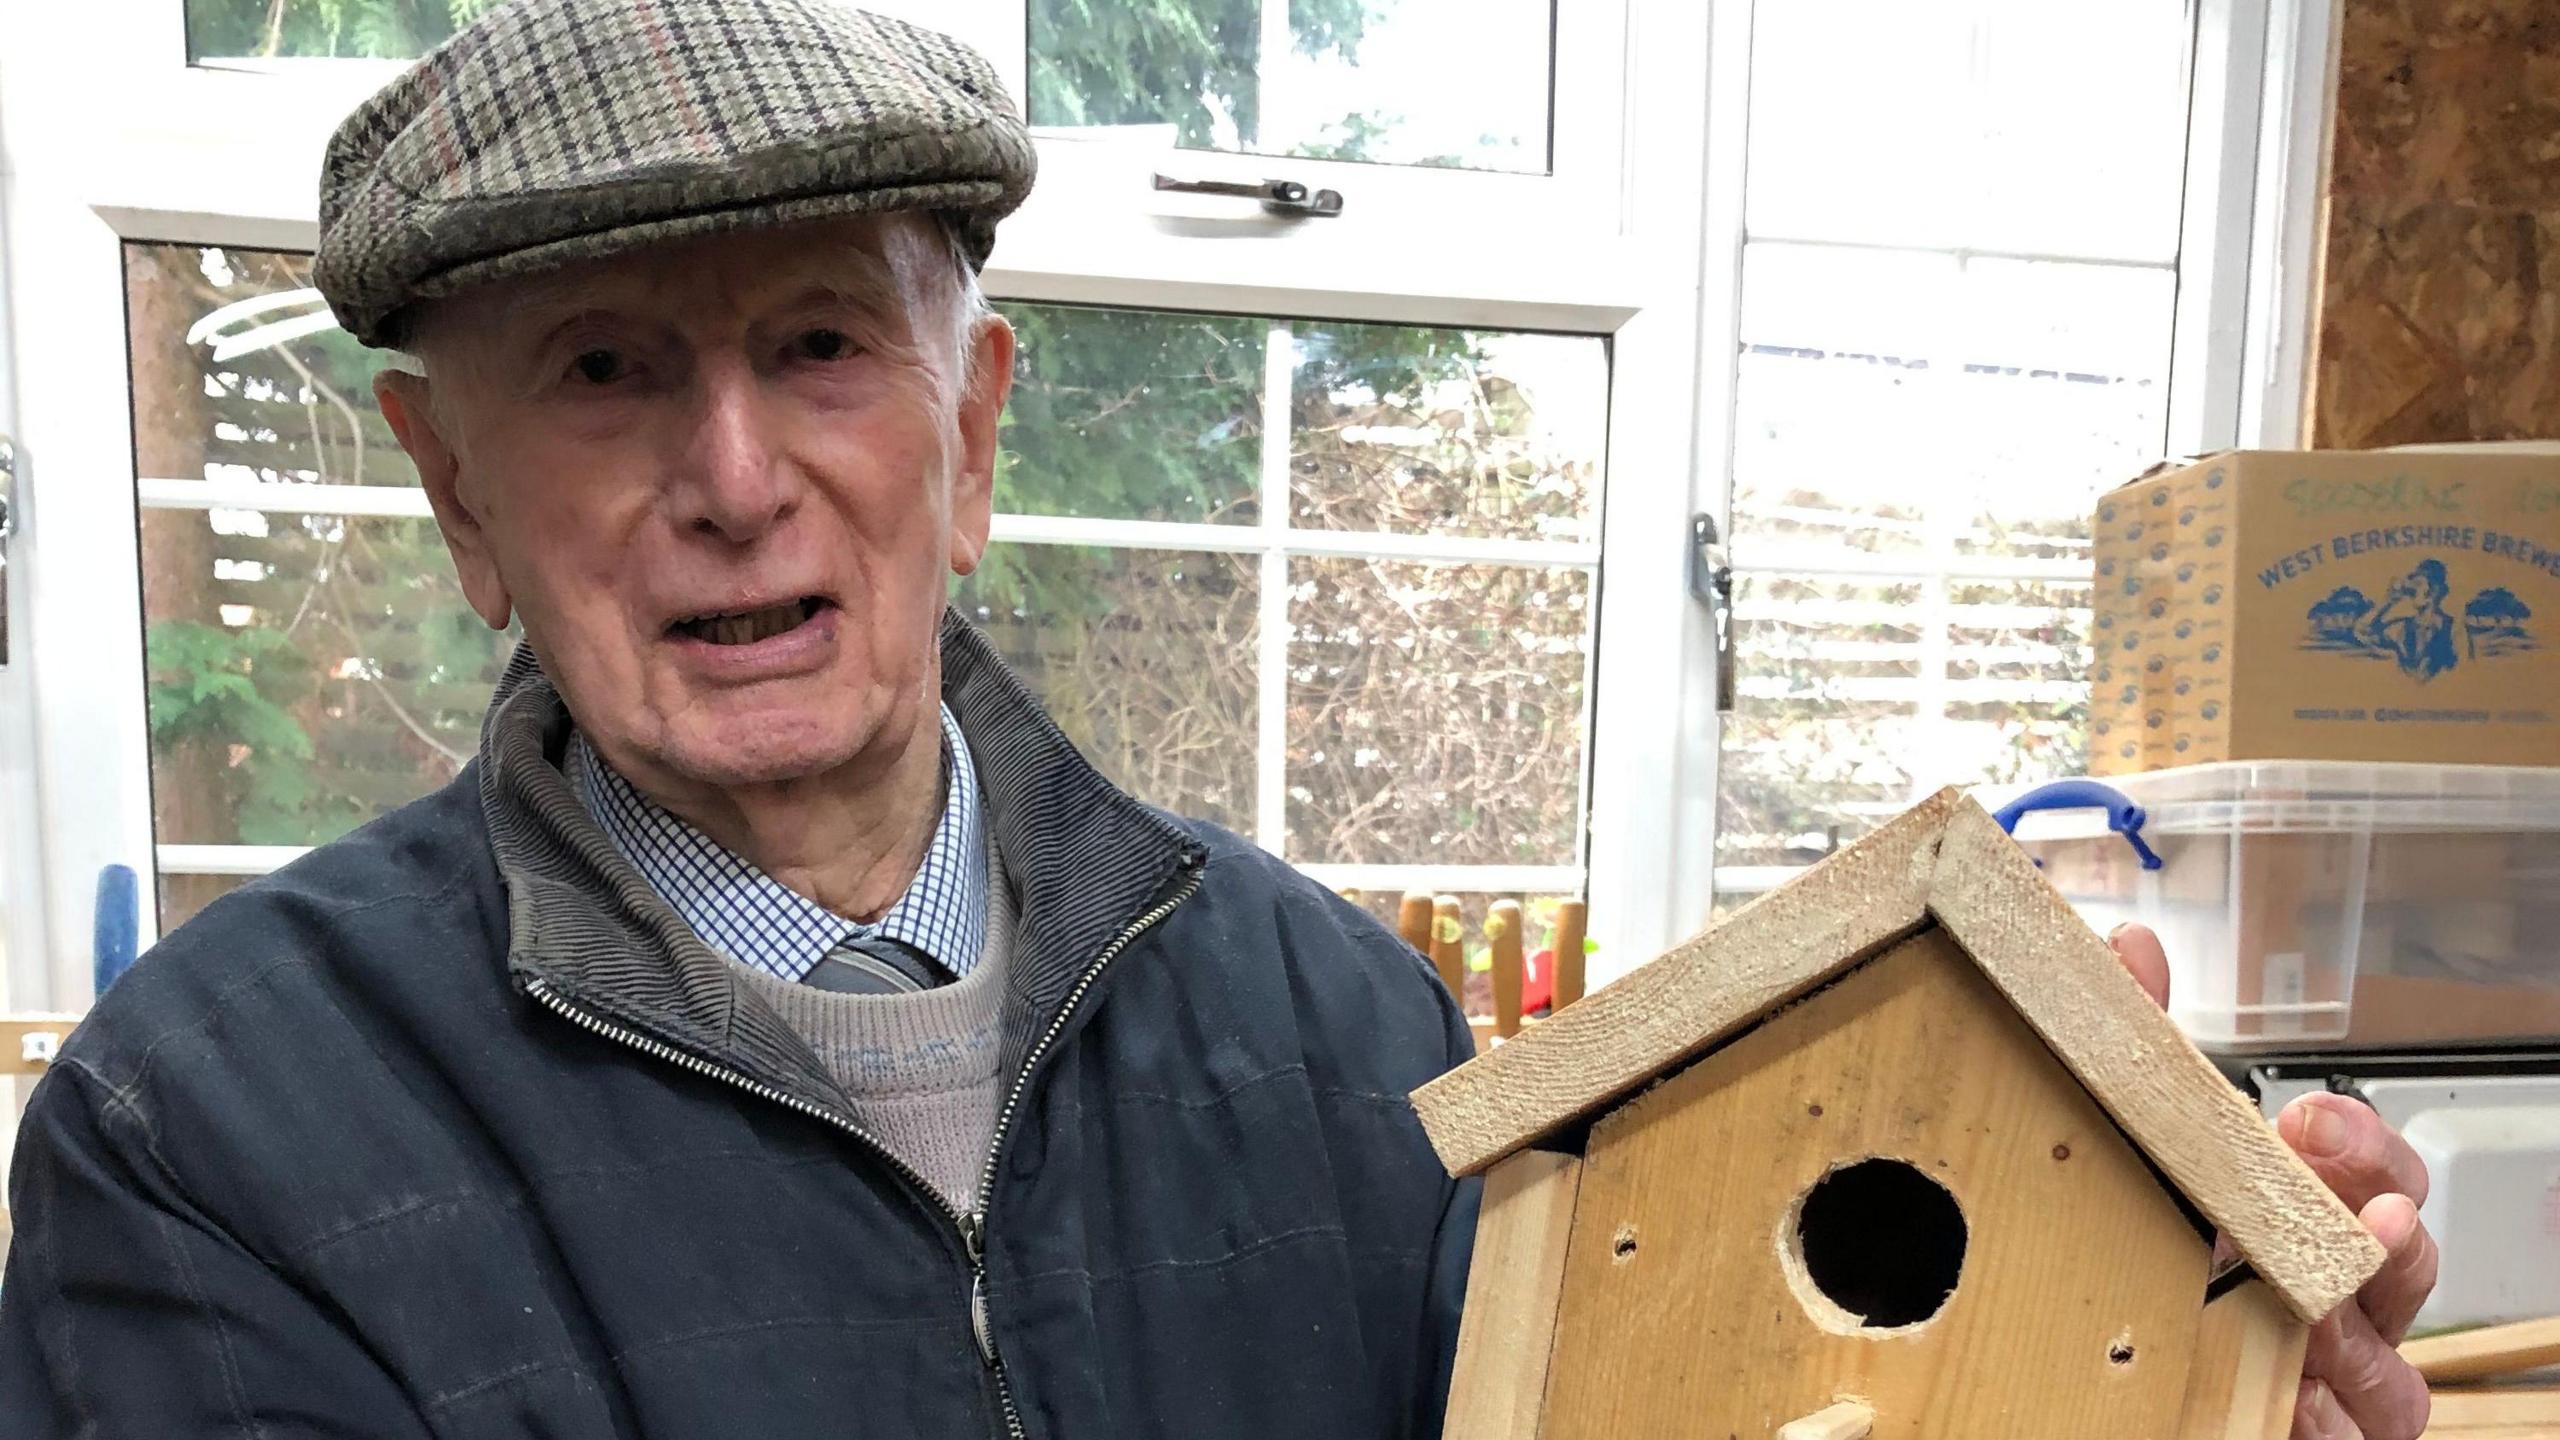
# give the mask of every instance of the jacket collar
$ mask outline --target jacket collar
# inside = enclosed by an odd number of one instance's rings
[[[650,887],[584,809],[558,765],[573,722],[528,646],[517,647],[483,726],[481,807],[509,904],[509,972],[520,989],[540,989],[584,1010],[814,1104],[841,1112],[845,1099],[806,1045]],[[1019,918],[1009,982],[1007,1069],[1021,1065],[1032,1033],[1045,1028],[1107,945],[1206,854],[1189,834],[1111,785],[1082,758],[974,627],[947,611],[940,636],[944,696],[968,740],[981,777],[990,835],[1017,894]]]

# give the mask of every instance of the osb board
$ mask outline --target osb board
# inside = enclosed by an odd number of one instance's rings
[[[2560,197],[2560,20],[2545,0],[2345,0],[2339,19],[2339,54],[2321,290],[2315,301],[2315,375],[2307,433],[2323,448],[2560,434]]]
[[[1950,816],[1938,849],[1939,871],[1930,891],[1930,911],[2034,1030],[2185,1198],[2213,1222],[2300,1319],[2317,1320],[2354,1294],[2384,1263],[2382,1247],[2314,1174],[2280,1141],[2255,1107],[2221,1076],[2127,974],[2107,944],[2094,935],[1986,811],[1967,803]]]
[[[2063,1435],[2173,1437],[2205,1292],[2210,1250],[2101,1110],[1946,934],[1933,930],[1902,943],[1597,1122],[1589,1138],[1555,1341],[1544,1440],[1668,1440],[1773,1434],[1778,1426],[1851,1396],[1874,1404],[1878,1440],[2044,1440]],[[1798,1200],[1830,1169],[1871,1155],[1903,1159],[1946,1186],[1970,1228],[1960,1279],[1940,1311],[1920,1325],[1878,1336],[1816,1317],[1785,1254]]]
[[[2179,1440],[2288,1440],[2310,1330],[2263,1284],[2249,1279],[2212,1301],[2203,1314],[2179,1431]]]
[[[1950,813],[1970,803],[1952,789],[1940,793],[1715,927],[1415,1092],[1411,1100],[1434,1147],[1452,1174],[1473,1173],[1547,1133],[1586,1116],[1919,926],[1934,870],[1936,841]]]
[[[1495,1165],[1486,1175],[1444,1431],[1467,1440],[1537,1440],[1559,1292],[1578,1188],[1579,1157],[1527,1149]]]

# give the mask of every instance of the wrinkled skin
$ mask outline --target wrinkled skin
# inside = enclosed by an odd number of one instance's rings
[[[2437,1280],[2438,1252],[2417,1213],[2427,1194],[2429,1175],[2413,1148],[2367,1106],[2342,1096],[2315,1093],[2291,1103],[2277,1119],[2278,1134],[2359,1217],[2386,1249],[2388,1260],[2352,1302],[2325,1318],[2312,1330],[2297,1401],[2291,1440],[2419,1440],[2430,1416],[2426,1382],[2395,1350]],[[2167,1004],[2170,967],[2157,937],[2145,927],[2128,925],[2109,938],[2120,960],[2156,1003]]]

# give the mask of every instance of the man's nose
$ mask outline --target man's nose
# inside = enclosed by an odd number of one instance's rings
[[[802,491],[801,479],[770,431],[775,422],[753,367],[740,361],[704,363],[699,370],[689,460],[676,500],[687,528],[737,544],[750,543],[771,531],[794,512]]]

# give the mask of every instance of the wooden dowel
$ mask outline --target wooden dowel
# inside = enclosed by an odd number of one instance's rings
[[[1399,935],[1420,954],[1431,955],[1431,933],[1433,913],[1433,898],[1427,893],[1408,891],[1402,898],[1397,925]]]
[[[1567,900],[1559,903],[1553,949],[1555,972],[1553,979],[1553,1010],[1560,1010],[1583,996],[1585,983],[1585,944],[1587,913],[1585,901]]]
[[[1443,982],[1463,1005],[1465,999],[1463,942],[1460,927],[1460,903],[1455,896],[1442,895],[1434,903],[1432,943],[1428,952]]]
[[[2400,1347],[2401,1356],[2431,1382],[2461,1381],[2508,1375],[2560,1363],[2560,1316],[2469,1330],[2409,1341]]]
[[[1507,1039],[1520,1030],[1524,979],[1522,932],[1523,908],[1516,900],[1504,899],[1492,904],[1485,929],[1490,943],[1490,968],[1496,1035]]]

